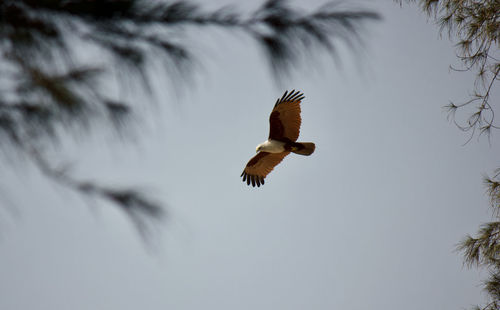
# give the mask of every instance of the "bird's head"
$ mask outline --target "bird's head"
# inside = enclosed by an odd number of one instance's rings
[[[257,153],[264,150],[264,147],[265,143],[263,143],[259,144],[256,148],[256,153]]]

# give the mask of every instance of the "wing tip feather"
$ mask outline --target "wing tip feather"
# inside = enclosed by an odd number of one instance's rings
[[[260,187],[260,186],[265,184],[265,180],[264,182],[265,177],[264,176],[254,175],[247,174],[244,170],[240,176],[241,178],[242,176],[242,180],[244,183],[246,182],[248,186],[252,185],[252,187],[256,187],[254,186]]]
[[[282,97],[277,99],[276,104],[275,102],[275,107],[278,105],[283,103],[292,101],[293,102],[299,101],[299,102],[306,98],[305,97],[305,96],[301,91],[293,89],[291,92],[288,92],[288,90],[286,90]]]

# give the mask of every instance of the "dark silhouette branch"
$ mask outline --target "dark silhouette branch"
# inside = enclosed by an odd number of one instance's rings
[[[249,35],[263,51],[276,77],[283,76],[313,54],[320,52],[335,54],[337,43],[342,42],[354,49],[361,40],[360,33],[365,22],[381,19],[377,13],[364,10],[348,10],[332,5],[323,7],[314,12],[305,12],[294,8],[282,0],[268,0],[252,14],[242,14],[228,8],[208,12],[201,9],[199,5],[184,1],[112,0],[5,0],[0,2],[0,77],[6,81],[2,85],[0,103],[0,143],[24,154],[49,178],[78,192],[110,201],[129,214],[136,225],[143,227],[134,215],[144,215],[156,218],[160,215],[159,205],[150,201],[143,195],[133,190],[116,190],[73,179],[67,173],[56,170],[37,150],[43,149],[43,145],[59,141],[60,135],[75,132],[84,137],[98,124],[110,124],[119,134],[129,123],[128,117],[140,103],[121,101],[103,90],[101,80],[119,70],[125,70],[119,81],[123,86],[128,78],[140,80],[139,86],[151,93],[151,67],[161,61],[165,68],[164,74],[172,79],[187,75],[192,71],[195,56],[186,43],[190,38],[186,35],[194,28],[199,31],[213,27]],[[86,59],[82,52],[88,49],[99,52],[99,59]]]
[[[127,214],[145,241],[147,241],[149,236],[151,222],[163,220],[165,216],[165,209],[158,203],[153,201],[142,193],[135,189],[119,189],[98,185],[94,182],[77,180],[69,175],[64,169],[56,169],[52,167],[41,153],[34,148],[29,150],[30,157],[35,164],[44,175],[60,185],[71,189],[83,195],[96,197],[100,199],[106,200],[116,205]]]

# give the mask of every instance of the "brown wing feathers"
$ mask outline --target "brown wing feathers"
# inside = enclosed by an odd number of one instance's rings
[[[251,182],[253,187],[257,184],[258,188],[262,184],[264,184],[264,180],[265,176],[260,173],[261,175],[256,174],[263,171],[256,171],[258,170],[256,166],[262,158],[266,157],[266,156],[271,153],[264,152],[260,152],[251,159],[250,159],[241,175],[243,178],[243,182],[247,181],[247,186],[248,184],[249,186]]]
[[[290,152],[276,153],[260,152],[252,158],[247,164],[244,170],[241,175],[243,178],[243,182],[247,182],[248,185],[252,184],[253,187],[263,185],[265,177],[272,171],[274,167],[280,163]]]
[[[298,138],[300,131],[301,120],[300,111],[301,113],[300,104],[301,100],[305,98],[303,94],[298,91],[293,91],[289,93],[285,92],[281,99],[278,99],[270,116],[270,130],[269,139],[270,139],[288,142],[295,142]]]

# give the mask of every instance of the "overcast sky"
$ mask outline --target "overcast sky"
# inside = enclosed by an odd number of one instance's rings
[[[262,53],[248,36],[213,29],[203,33],[197,48],[203,68],[195,73],[195,81],[174,92],[171,85],[157,91],[161,108],[145,109],[142,126],[138,126],[135,145],[122,145],[107,134],[66,146],[65,152],[54,160],[72,160],[74,176],[112,185],[136,185],[167,205],[168,219],[159,226],[151,247],[146,247],[126,217],[110,204],[87,204],[77,195],[49,182],[29,167],[7,168],[4,162],[0,186],[16,207],[1,212],[0,265],[0,310],[82,309],[221,309],[372,309],[464,309],[485,300],[480,290],[481,273],[465,269],[454,246],[468,233],[475,233],[480,224],[491,219],[482,181],[483,176],[498,167],[499,133],[494,133],[490,145],[485,137],[462,146],[468,137],[447,120],[442,108],[447,102],[465,100],[473,84],[473,74],[450,72],[449,64],[457,64],[454,47],[446,38],[440,39],[437,28],[413,5],[400,7],[390,0],[359,2],[361,7],[376,9],[384,18],[366,28],[364,50],[356,54],[342,48],[339,67],[329,57],[319,56],[312,69],[300,71],[277,84],[273,79]],[[303,90],[301,141],[315,141],[316,151],[310,158],[291,154],[268,176],[262,188],[250,188],[238,178],[247,161],[255,154],[255,146],[267,139],[269,114],[275,101],[287,89]],[[298,1],[306,10],[321,5],[321,1]],[[214,1],[207,7],[216,8],[231,1]],[[253,9],[259,2],[244,3],[242,10]]]

